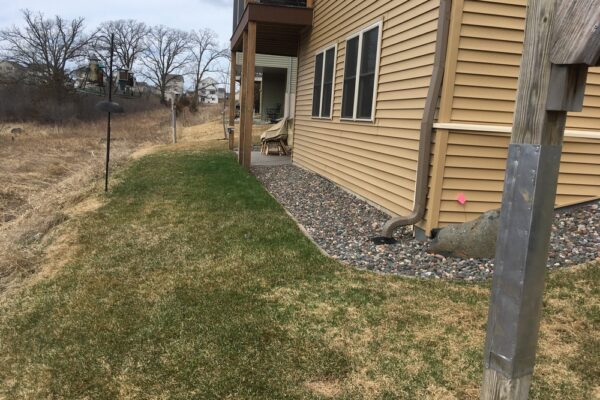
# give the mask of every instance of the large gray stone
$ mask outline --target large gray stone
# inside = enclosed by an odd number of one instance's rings
[[[495,255],[500,216],[500,210],[493,210],[485,213],[477,219],[463,224],[451,225],[445,228],[441,229],[429,248],[430,252],[448,257],[471,258],[493,258]]]

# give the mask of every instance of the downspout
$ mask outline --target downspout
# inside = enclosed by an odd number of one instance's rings
[[[394,231],[400,227],[415,224],[421,221],[425,214],[428,190],[428,182],[431,153],[431,146],[434,120],[442,87],[448,44],[449,32],[451,17],[452,0],[440,0],[440,4],[433,72],[424,110],[420,131],[419,148],[414,206],[412,212],[405,216],[394,217],[385,223],[379,240],[392,240]]]

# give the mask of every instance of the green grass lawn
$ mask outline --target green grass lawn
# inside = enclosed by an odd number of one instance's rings
[[[122,174],[105,207],[75,221],[79,245],[70,263],[49,277],[14,293],[0,308],[0,399],[478,399],[489,286],[398,278],[357,271],[322,256],[255,179],[239,168],[230,154],[215,147],[203,150],[156,154],[137,161]],[[600,318],[600,267],[590,266],[552,274],[549,279],[538,362],[531,395],[535,399],[591,399],[599,394]]]

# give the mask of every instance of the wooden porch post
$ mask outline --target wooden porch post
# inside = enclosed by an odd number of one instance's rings
[[[231,128],[229,131],[229,146],[230,150],[233,150],[235,137],[235,107],[236,103],[235,96],[236,80],[237,72],[236,67],[237,63],[236,58],[236,52],[232,50],[231,55],[230,80],[230,87],[229,110],[229,127]]]
[[[244,97],[241,112],[245,116],[242,122],[243,126],[241,136],[243,136],[243,143],[240,147],[240,152],[242,164],[245,168],[250,168],[251,163],[252,141],[252,134],[254,110],[254,94],[255,72],[256,48],[256,22],[250,21],[248,24],[248,31],[244,33],[244,78],[242,84],[244,88]]]
[[[246,86],[247,88],[246,81],[248,76],[247,65],[247,55],[248,35],[247,31],[244,31],[242,36],[243,44],[243,54],[241,78],[240,93],[240,122],[239,135],[238,158],[240,164],[244,166],[244,150],[245,132],[246,126],[245,122],[246,118],[246,113],[244,112],[246,105],[247,99]]]

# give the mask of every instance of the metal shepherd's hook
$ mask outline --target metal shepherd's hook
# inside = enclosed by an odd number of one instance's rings
[[[107,141],[106,152],[105,183],[105,192],[109,191],[108,190],[109,167],[110,155],[111,131],[111,113],[123,113],[124,111],[122,107],[117,103],[112,102],[113,76],[114,41],[114,33],[111,34],[110,49],[109,78],[109,83],[108,101],[103,101],[97,104],[95,108],[108,113],[107,134],[106,143]]]

